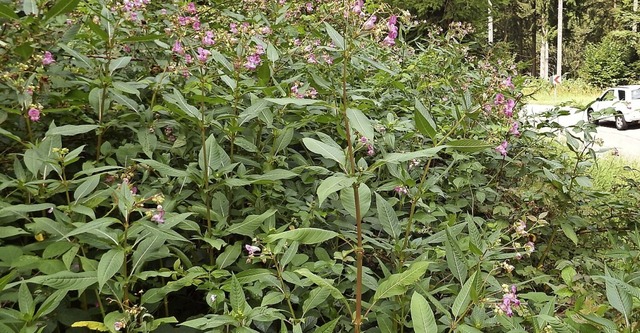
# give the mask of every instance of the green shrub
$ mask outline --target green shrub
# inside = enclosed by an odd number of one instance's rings
[[[635,81],[638,77],[636,73],[634,64],[638,59],[637,46],[638,48],[638,37],[633,33],[628,31],[624,32],[618,31],[609,34],[598,44],[591,44],[586,46],[584,54],[585,58],[580,75],[589,83],[599,87],[614,86],[620,84],[626,84]]]

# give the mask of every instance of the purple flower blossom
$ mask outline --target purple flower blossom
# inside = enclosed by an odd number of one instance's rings
[[[252,255],[257,254],[261,252],[261,250],[259,247],[248,244],[246,244],[245,247],[246,251],[248,252],[249,256],[254,256]]]
[[[313,12],[314,9],[312,4],[311,2],[307,2],[305,6],[306,9],[308,13]]]
[[[114,330],[119,331],[123,328],[125,328],[125,324],[124,323],[120,321],[116,321],[114,324]]]
[[[513,110],[515,106],[515,101],[512,99],[508,99],[510,100],[507,100],[504,112],[506,116],[510,118],[511,117],[513,116]]]
[[[198,52],[197,56],[198,60],[202,62],[206,62],[211,54],[211,52],[207,50],[202,48],[203,47],[198,47],[197,52]]]
[[[397,25],[397,16],[395,15],[391,15],[388,21],[388,27],[390,31],[393,30],[397,30],[396,23]]]
[[[314,54],[312,53],[308,55],[307,59],[307,63],[313,64],[317,64],[318,62]]]
[[[191,14],[195,14],[197,11],[196,6],[194,2],[190,2],[187,6],[187,12],[189,12]]]
[[[395,44],[395,37],[394,39],[391,35],[387,35],[389,36],[386,36],[382,43],[386,46],[394,46]]]
[[[195,31],[199,31],[201,29],[201,25],[200,21],[196,19],[196,21],[195,19],[192,25],[192,27]]]
[[[372,15],[364,24],[363,26],[364,30],[371,30],[376,27],[375,26],[375,25],[377,18],[375,15]]]
[[[503,85],[507,88],[512,89],[514,88],[514,86],[511,79],[511,76],[509,76],[503,81]]]
[[[510,127],[509,133],[515,136],[519,136],[520,135],[519,128],[519,124],[516,120],[514,123],[513,121],[511,128]]]
[[[370,156],[374,156],[375,154],[374,146],[372,144],[368,144],[367,149],[367,155]]]
[[[408,188],[405,186],[396,186],[394,189],[395,192],[402,195],[403,193],[404,195],[408,194]]]
[[[237,34],[238,33],[237,24],[235,23],[230,23],[230,32],[234,34]]]
[[[185,52],[180,41],[178,40],[176,40],[173,46],[172,51],[178,54],[184,54]]]
[[[28,110],[28,115],[30,119],[30,120],[36,122],[40,120],[40,111],[38,108],[32,107]]]
[[[499,93],[495,95],[494,103],[495,105],[499,105],[504,104],[505,100],[505,98],[503,94]]]
[[[214,36],[213,31],[206,31],[204,36],[202,40],[202,44],[206,46],[210,46],[214,44],[215,42],[213,38]]]
[[[256,54],[252,54],[254,55],[250,55],[247,57],[247,61],[244,65],[244,67],[250,70],[254,70],[261,64],[261,60],[260,55]]]
[[[255,48],[255,54],[260,55],[264,54],[265,52],[264,47],[261,45],[257,45]]]
[[[49,65],[55,62],[55,61],[52,55],[49,51],[45,51],[42,61],[42,64],[45,65]]]
[[[363,0],[356,0],[356,2],[352,8],[352,11],[357,14],[359,15],[363,12],[362,11],[364,4]]]
[[[521,302],[517,299],[516,290],[516,286],[512,285],[510,289],[505,285],[505,293],[503,296],[502,302],[498,305],[499,309],[505,313],[509,317],[513,316],[512,306],[519,306]]]
[[[507,155],[507,151],[508,143],[506,140],[499,145],[494,149],[503,156],[505,156]]]
[[[369,140],[364,136],[363,136],[358,140],[363,144],[369,143],[368,142]]]
[[[328,54],[324,53],[323,55],[322,53],[322,58],[325,62],[325,63],[329,64],[329,65],[333,63],[333,58]]]
[[[159,224],[163,224],[165,221],[164,219],[165,211],[161,205],[158,205],[156,209],[156,213],[152,215],[151,220],[153,222],[155,222]]]
[[[193,58],[190,54],[186,54],[185,57],[185,63],[187,64],[191,64],[193,62]]]
[[[266,26],[266,27],[261,28],[261,33],[265,35],[270,35],[272,33],[272,29],[270,27]]]

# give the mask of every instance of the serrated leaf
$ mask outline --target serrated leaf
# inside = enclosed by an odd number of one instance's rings
[[[351,108],[348,108],[346,112],[347,116],[352,127],[358,131],[362,135],[370,141],[374,141],[374,129],[370,119],[360,110]]]
[[[84,182],[79,185],[74,192],[74,198],[76,202],[81,199],[93,192],[99,184],[100,180],[100,175],[92,175],[94,176],[87,177]]]
[[[98,287],[100,291],[105,283],[115,275],[121,268],[123,264],[125,259],[125,255],[124,250],[120,249],[112,249],[103,254],[98,264],[97,275]]]
[[[45,22],[57,16],[73,11],[78,4],[79,4],[80,0],[58,0],[47,12],[44,16],[44,20]]]
[[[233,310],[239,311],[243,311],[245,307],[245,295],[242,286],[238,280],[235,275],[232,275],[231,281],[230,304]]]
[[[146,34],[148,35],[135,36],[127,37],[120,40],[123,42],[147,42],[157,40],[165,37],[164,35],[160,34]]]
[[[452,306],[452,313],[456,318],[461,316],[466,310],[471,301],[472,297],[471,296],[473,286],[474,288],[475,282],[476,272],[474,272],[464,284],[456,297]]]
[[[89,132],[94,130],[100,126],[97,125],[62,125],[64,126],[55,127],[48,130],[46,134],[48,136],[60,135],[63,136],[72,136]]]
[[[303,138],[303,143],[307,149],[328,159],[331,159],[337,162],[341,165],[344,165],[346,160],[345,154],[343,150],[332,146],[320,141],[310,138]]]
[[[40,318],[47,315],[57,309],[58,306],[66,296],[69,290],[57,290],[50,294],[45,301],[41,303],[34,317],[36,318]]]
[[[399,220],[394,209],[383,197],[376,193],[376,204],[377,210],[378,220],[381,225],[383,229],[392,239],[397,240],[399,239],[401,233]]]
[[[356,178],[349,177],[345,175],[341,174],[336,174],[323,180],[320,184],[317,189],[318,201],[318,206],[321,206],[324,201],[329,195],[347,187],[351,186],[356,180]]]
[[[609,270],[605,265],[605,276],[609,277],[609,279],[605,280],[606,294],[607,300],[613,308],[614,308],[618,311],[623,315],[628,327],[629,321],[629,317],[632,311],[633,301],[631,295],[622,288],[620,288],[617,284],[612,282],[611,280],[618,280],[610,276]]]
[[[411,299],[411,303],[410,307],[411,315],[413,326],[415,332],[431,332],[435,333],[438,332],[436,321],[432,310],[426,299],[422,295],[417,292],[414,292]]]
[[[268,218],[274,215],[278,211],[273,208],[259,215],[250,215],[245,218],[242,223],[237,223],[233,224],[226,229],[226,234],[237,234],[252,237],[255,235],[255,230]]]
[[[460,283],[464,283],[466,281],[468,270],[466,261],[464,256],[456,240],[454,239],[447,227],[446,233],[445,252],[447,264],[450,270],[453,275]]]
[[[139,106],[137,102],[130,98],[122,94],[116,90],[110,88],[109,91],[109,96],[116,102],[128,108],[137,113],[139,108]]]
[[[325,302],[325,301],[331,293],[329,289],[324,287],[317,287],[310,292],[308,297],[304,300],[303,307],[303,316],[310,310]]]
[[[296,229],[287,231],[276,234],[269,235],[265,238],[265,242],[272,243],[277,240],[284,239],[292,241],[297,241],[302,244],[318,244],[326,241],[333,238],[337,237],[339,234],[333,231],[315,228],[300,228]]]
[[[447,143],[446,146],[462,152],[477,152],[482,151],[490,147],[490,145],[480,140],[468,139],[461,139],[459,140],[452,140]]]
[[[344,37],[332,27],[329,23],[325,21],[325,28],[329,36],[333,42],[336,47],[341,50],[345,50],[345,44]]]
[[[394,274],[380,283],[373,297],[374,302],[381,299],[404,294],[408,288],[410,286],[414,284],[425,274],[430,262],[420,261],[411,265],[405,272]]]

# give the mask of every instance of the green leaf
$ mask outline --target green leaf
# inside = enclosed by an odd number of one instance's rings
[[[106,282],[114,276],[121,268],[125,260],[125,254],[124,250],[120,249],[111,249],[102,255],[99,264],[98,262],[97,277],[98,287],[100,291]]]
[[[310,310],[325,302],[331,292],[328,288],[322,287],[317,287],[310,292],[308,297],[304,300],[303,307],[303,312],[302,317]]]
[[[608,279],[605,280],[606,294],[607,299],[611,306],[621,313],[624,317],[628,327],[629,324],[629,317],[632,311],[633,301],[631,295],[622,288]],[[605,265],[605,276],[606,276],[613,280],[617,280],[618,279],[612,278],[607,267]]]
[[[78,328],[79,328],[83,327],[93,331],[108,332],[109,332],[109,329],[104,323],[95,321],[79,321],[72,323],[71,327]]]
[[[141,268],[143,263],[146,262],[157,249],[164,244],[165,240],[158,234],[153,235],[141,241],[132,255],[132,268],[130,274],[131,277],[134,274],[138,273]]]
[[[0,239],[10,238],[19,235],[27,235],[30,234],[21,228],[16,227],[12,226],[0,226]]]
[[[233,310],[238,311],[244,311],[245,307],[246,300],[245,299],[245,295],[242,286],[238,280],[235,275],[232,275],[231,283],[230,300],[230,304]]]
[[[343,50],[345,49],[345,42],[343,36],[332,27],[328,22],[324,21],[326,30],[329,36],[332,40],[335,45],[338,49]]]
[[[282,268],[283,270],[290,261],[294,258],[298,251],[299,245],[299,243],[293,240],[282,256],[280,260],[280,264]]]
[[[462,288],[456,297],[452,306],[452,312],[455,317],[459,317],[466,312],[467,308],[471,301],[471,295],[473,286],[474,288],[475,282],[476,273],[475,271],[464,284]]]
[[[352,217],[356,218],[356,211],[355,194],[354,187],[350,186],[341,190],[340,195],[341,202],[343,206]],[[370,208],[371,202],[371,191],[369,187],[364,183],[360,183],[358,187],[358,193],[360,209],[360,216],[363,217],[366,215]]]
[[[19,17],[12,8],[4,4],[0,4],[0,18],[5,18],[13,20],[17,20],[20,18]]]
[[[14,213],[27,213],[32,212],[43,211],[55,207],[55,205],[48,203],[44,203],[42,204],[32,204],[34,205],[23,204],[13,205],[0,209],[0,216],[7,212]]]
[[[241,242],[237,242],[231,246],[227,246],[224,252],[218,255],[216,259],[216,264],[218,269],[223,269],[233,264],[237,260],[241,253],[242,246]]]
[[[93,64],[89,58],[85,56],[74,50],[65,44],[59,43],[58,46],[64,50],[69,54],[75,58],[75,59],[80,61],[85,68],[92,68]],[[59,1],[63,1],[65,0],[61,0]]]
[[[351,186],[357,179],[341,174],[335,174],[323,180],[320,184],[317,189],[318,201],[318,206],[321,206],[324,201],[329,195],[347,187]]]
[[[430,332],[434,333],[438,332],[437,325],[433,312],[429,305],[427,301],[422,295],[417,292],[414,292],[411,299],[411,303],[410,307],[411,315],[413,326],[415,332]]]
[[[57,309],[58,305],[64,300],[69,290],[57,290],[47,297],[47,298],[39,307],[34,317],[36,318],[40,318],[47,315]]]
[[[306,106],[316,104],[320,102],[319,100],[310,99],[294,98],[266,98],[265,100],[272,103],[279,105],[286,106],[284,105],[292,104],[298,106]]]
[[[346,112],[350,125],[355,129],[362,135],[368,139],[368,140],[373,141],[374,139],[374,129],[370,119],[361,111],[357,109],[348,108]]]
[[[183,96],[178,89],[174,88],[173,90],[173,94],[164,94],[163,96],[164,100],[168,102],[177,106],[181,110],[192,120],[197,123],[201,122],[202,115],[199,110],[195,107],[189,104]]]
[[[447,264],[451,272],[456,279],[462,283],[466,281],[468,270],[466,261],[464,256],[457,242],[451,234],[448,227],[446,233],[447,238],[445,244],[445,252]]]
[[[378,220],[381,225],[383,229],[392,239],[397,240],[399,239],[401,232],[400,224],[398,218],[394,209],[383,197],[376,193],[376,206],[377,210]]]
[[[561,224],[561,228],[566,237],[570,239],[575,245],[578,245],[578,238],[572,226],[567,222],[562,222]]]
[[[32,294],[27,285],[27,283],[21,283],[19,288],[18,295],[18,303],[20,312],[24,314],[28,314],[31,318],[35,311],[35,307],[34,300]]]
[[[154,160],[148,159],[133,159],[140,163],[145,164],[153,169],[159,173],[163,176],[176,177],[187,177],[188,175],[186,171],[175,169],[169,166]]]
[[[477,152],[482,151],[492,146],[480,140],[468,139],[462,139],[460,140],[454,140],[447,142],[446,146],[455,150],[463,152]]]
[[[325,279],[313,273],[306,268],[302,268],[294,271],[296,273],[307,278],[312,282],[317,285],[321,287],[327,288],[331,293],[332,297],[338,300],[344,300],[346,299],[342,292],[334,286],[334,281],[329,279]]]
[[[70,12],[74,10],[77,5],[79,4],[80,0],[58,0],[47,12],[44,16],[44,20],[45,22],[59,15],[65,14]]]
[[[110,88],[109,91],[109,96],[116,102],[124,106],[125,106],[135,112],[138,113],[139,109],[139,106],[137,102],[130,98],[122,94],[116,90]]]
[[[314,333],[334,333],[335,328],[338,322],[341,318],[342,317],[339,317],[323,325],[315,330]]]
[[[147,128],[140,128],[137,133],[138,141],[142,147],[143,151],[148,158],[153,158],[153,153],[157,146],[157,138],[154,133],[150,133]]]
[[[430,158],[436,156],[440,150],[446,147],[444,146],[439,146],[421,150],[412,152],[402,153],[389,153],[384,155],[383,162],[395,164],[408,161],[415,159],[419,159]]]
[[[272,147],[273,154],[276,154],[281,151],[285,150],[285,152],[292,140],[294,132],[294,129],[291,127],[285,127],[276,138],[274,142],[273,149]]]
[[[212,133],[207,139],[205,143],[205,147],[201,148],[198,159],[198,164],[201,170],[205,171],[205,161],[207,164],[208,172],[211,177],[211,175],[224,167],[228,166],[231,162],[230,158],[223,148],[219,145],[214,135]]]
[[[415,113],[414,118],[416,122],[416,127],[422,134],[427,135],[431,138],[434,143],[436,141],[437,129],[436,125],[431,115],[427,109],[420,100],[416,96],[415,101]]]
[[[408,287],[416,283],[425,274],[430,262],[420,261],[412,264],[405,272],[394,274],[390,276],[382,282],[380,284],[373,297],[374,302],[381,299],[404,294],[407,291]]]
[[[46,134],[48,136],[58,135],[65,136],[72,136],[89,132],[94,130],[100,126],[97,125],[62,125],[64,126],[55,127],[48,130]]]
[[[126,67],[130,62],[132,58],[132,57],[128,56],[124,56],[113,60],[112,59],[109,65],[109,71],[111,75],[118,69],[120,69]]]
[[[68,238],[74,236],[92,232],[92,231],[97,230],[103,229],[115,223],[121,222],[118,219],[110,217],[105,217],[86,223],[75,223],[80,226],[63,236],[68,239]]]
[[[97,174],[99,175],[94,175],[86,178],[84,182],[79,185],[74,192],[74,198],[76,202],[81,199],[93,192],[99,184],[101,175]]]
[[[251,237],[255,236],[255,230],[268,218],[274,215],[278,211],[273,208],[259,215],[250,215],[245,218],[243,222],[233,224],[226,229],[226,234],[237,234],[246,236]]]
[[[26,280],[28,282],[51,287],[60,290],[80,290],[85,289],[97,282],[97,277],[95,272],[85,272],[75,273],[67,271],[64,271],[56,273],[50,275],[36,276]]]
[[[341,165],[345,165],[346,159],[345,154],[343,150],[320,141],[310,138],[304,138],[302,141],[306,148],[315,153],[323,156],[324,158],[331,159],[337,162]]]
[[[265,243],[272,243],[280,239],[284,239],[292,241],[297,241],[302,244],[317,244],[321,243],[338,236],[339,234],[333,231],[315,228],[301,228],[287,231],[281,233],[268,235],[265,239]]]
[[[157,40],[165,37],[164,35],[160,34],[148,34],[146,35],[139,36],[135,36],[127,37],[120,40],[123,42],[147,42]]]

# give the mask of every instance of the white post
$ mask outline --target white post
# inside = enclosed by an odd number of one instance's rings
[[[562,75],[562,42],[563,20],[563,0],[558,0],[558,24],[557,55],[557,61],[556,74],[561,77]]]
[[[638,7],[638,0],[634,0],[633,3],[633,9],[634,17],[633,21],[632,30],[633,32],[637,32],[637,25],[635,15],[637,15]]]

